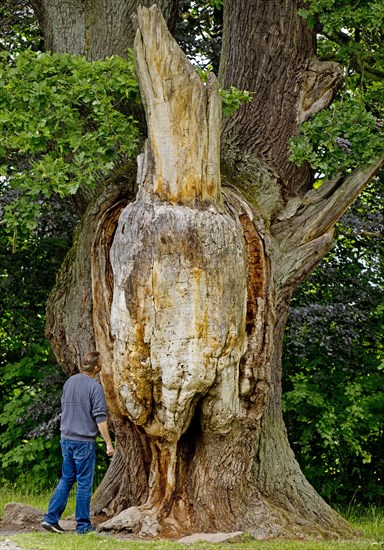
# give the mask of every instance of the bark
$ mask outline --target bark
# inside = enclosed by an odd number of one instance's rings
[[[135,162],[122,167],[114,177],[109,179],[101,192],[91,203],[77,230],[73,245],[62,266],[55,286],[48,299],[46,318],[46,336],[52,345],[59,363],[69,375],[78,372],[82,358],[90,349],[94,349],[95,343],[92,315],[93,309],[91,264],[90,259],[94,242],[98,237],[105,245],[107,251],[113,236],[118,215],[122,208],[134,197],[136,168]],[[108,252],[106,259],[108,263]]]
[[[148,494],[148,475],[151,456],[147,441],[139,433],[133,424],[126,419],[120,418],[110,413],[110,418],[113,425],[116,440],[115,451],[110,467],[107,473],[93,496],[92,511],[94,515],[104,514],[108,517],[118,514],[130,506],[137,506],[142,504],[146,501]]]
[[[357,169],[346,177],[341,176],[326,182],[318,189],[313,189],[307,192],[303,198],[296,197],[289,201],[285,208],[279,215],[271,227],[271,233],[279,244],[279,249],[276,259],[278,267],[276,280],[278,289],[289,288],[294,289],[297,283],[304,279],[332,246],[333,227],[337,221],[362,191],[368,183],[384,165],[384,154],[362,169]]]
[[[250,167],[263,161],[277,174],[278,182],[270,190],[265,184],[257,190],[253,180],[253,195],[262,207],[270,195],[274,193],[276,205],[272,213],[278,205],[280,196],[285,200],[287,196],[300,194],[308,185],[310,172],[308,164],[298,167],[289,161],[289,138],[298,132],[300,122],[330,104],[341,83],[341,70],[335,63],[318,61],[315,57],[315,33],[307,27],[306,21],[297,15],[298,2],[251,0],[244,2],[240,0],[228,0],[224,5],[224,24],[220,71],[219,77],[223,87],[235,86],[254,93],[252,102],[243,106],[223,124],[223,156],[227,162],[245,164],[244,171],[249,173]]]
[[[71,53],[77,55],[84,55],[88,60],[104,59],[113,55],[119,55],[126,58],[128,48],[132,47],[136,29],[136,23],[133,16],[140,5],[148,6],[152,5],[153,0],[131,0],[127,1],[113,0],[94,0],[90,2],[83,0],[30,0],[44,34],[45,49],[60,53]],[[174,26],[177,8],[177,3],[173,0],[158,0],[157,4],[171,28]]]
[[[111,250],[111,262],[114,278],[113,295],[105,302],[106,290],[94,295],[94,317],[96,344],[110,365],[103,379],[116,413],[136,424],[150,446],[151,461],[146,502],[131,506],[103,524],[102,529],[129,528],[147,534],[173,535],[196,530],[248,530],[259,538],[308,533],[348,534],[349,526],[326,505],[304,479],[290,449],[281,414],[281,363],[282,343],[290,286],[284,285],[284,299],[276,292],[274,267],[277,245],[256,208],[252,208],[234,188],[221,191],[219,164],[219,108],[218,89],[214,79],[205,87],[165,28],[158,10],[139,10],[139,30],[135,45],[137,69],[148,121],[149,137],[142,165],[138,196],[121,214]],[[103,279],[103,272],[94,265],[95,280]],[[111,328],[106,337],[104,327]]]
[[[102,529],[128,529],[148,535],[176,536],[187,532],[247,530],[257,537],[353,536],[354,531],[322,500],[304,478],[290,448],[281,412],[281,375],[283,335],[290,299],[296,286],[332,246],[332,226],[382,164],[383,158],[364,170],[325,184],[318,190],[306,191],[308,169],[297,170],[288,163],[287,139],[305,118],[328,104],[338,84],[338,71],[334,66],[320,67],[313,58],[313,37],[296,15],[294,2],[270,2],[265,12],[263,2],[227,2],[222,74],[226,85],[234,84],[256,92],[254,103],[223,124],[224,170],[220,171],[221,108],[216,78],[204,85],[173,39],[158,9],[139,9],[135,45],[136,67],[148,124],[148,142],[138,161],[137,187],[133,182],[133,165],[111,180],[88,208],[78,232],[75,246],[62,270],[48,307],[47,334],[61,363],[69,373],[77,370],[81,356],[95,346],[103,356],[102,379],[117,440],[117,452],[92,504],[95,512],[113,516],[103,524]],[[274,97],[268,75],[276,55],[279,60]],[[241,69],[241,42],[227,35],[244,28],[252,30],[244,37]],[[269,33],[264,37],[260,13],[268,23]]]

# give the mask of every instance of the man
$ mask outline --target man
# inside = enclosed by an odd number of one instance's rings
[[[94,531],[90,518],[90,505],[96,454],[96,437],[99,431],[105,442],[108,456],[112,456],[114,452],[106,420],[107,410],[104,393],[101,386],[94,378],[101,370],[99,352],[90,352],[84,357],[80,373],[71,377],[65,382],[61,402],[61,445],[63,458],[62,471],[62,476],[51,498],[47,512],[44,516],[42,526],[50,532],[63,533],[64,531],[59,524],[59,520],[66,506],[69,494],[73,485],[77,480],[76,503],[76,533],[82,534]]]

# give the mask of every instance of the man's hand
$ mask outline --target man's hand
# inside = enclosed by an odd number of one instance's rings
[[[98,429],[106,444],[107,448],[106,452],[109,457],[112,457],[114,453],[114,449],[110,436],[107,423],[108,422],[104,421],[99,423],[98,424]]]

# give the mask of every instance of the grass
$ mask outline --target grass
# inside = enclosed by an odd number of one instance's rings
[[[371,507],[363,512],[359,509],[350,508],[346,513],[339,511],[351,524],[363,533],[363,537],[359,540],[351,541],[289,541],[282,540],[266,541],[258,541],[250,540],[242,542],[222,543],[218,544],[199,542],[186,546],[192,550],[262,550],[358,550],[384,548],[384,509]],[[183,547],[178,543],[167,541],[139,541],[125,540],[109,535],[100,535],[96,533],[81,536],[71,533],[60,535],[42,532],[32,532],[8,537],[0,536],[0,540],[7,538],[13,541],[23,548],[37,550],[153,550],[179,550]],[[2,517],[5,503],[10,501],[25,503],[42,510],[46,510],[52,491],[41,492],[8,486],[0,488],[0,517]],[[74,494],[72,494],[65,512],[64,517],[73,513],[75,504]]]
[[[367,539],[372,540],[379,544],[384,548],[384,509],[375,506],[371,506],[363,510],[360,508],[352,508],[345,513],[341,510],[337,511],[344,516],[346,520],[350,523],[357,529],[362,532]]]
[[[104,536],[96,534],[91,534],[84,536],[79,536],[74,534],[58,535],[47,533],[39,533],[35,533],[15,535],[9,538],[24,548],[36,550],[159,550],[179,550],[184,547],[179,543],[164,541],[147,542],[143,541],[126,541],[117,539],[111,536]],[[347,541],[290,541],[277,540],[273,541],[254,541],[239,543],[223,543],[217,544],[200,542],[187,545],[186,548],[196,550],[270,550],[357,550],[382,548],[381,544],[374,541],[364,540],[351,542]]]

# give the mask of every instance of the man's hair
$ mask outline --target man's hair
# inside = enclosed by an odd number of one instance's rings
[[[84,356],[82,363],[81,370],[81,371],[88,372],[92,372],[96,366],[98,362],[100,357],[100,353],[96,351],[92,352],[90,352]]]

